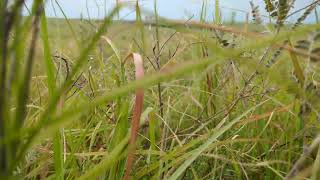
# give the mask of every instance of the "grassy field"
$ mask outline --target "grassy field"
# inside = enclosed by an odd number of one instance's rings
[[[259,9],[253,4],[249,21],[241,23],[221,23],[218,1],[216,3],[215,20],[205,21],[206,13],[204,6],[200,18],[187,21],[176,21],[158,17],[156,6],[153,21],[142,21],[142,11],[136,3],[136,21],[115,21],[120,6],[116,8],[104,20],[92,21],[81,19],[54,19],[45,17],[41,0],[34,0],[31,16],[22,17],[20,1],[14,1],[10,7],[4,2],[0,2],[0,52],[1,58],[0,95],[0,179],[200,179],[320,179],[320,139],[319,135],[320,105],[320,40],[319,23],[303,25],[304,18],[316,11],[319,1],[306,6],[301,17],[291,24],[284,21],[291,14],[289,1],[280,0],[277,7],[273,1],[266,0],[266,8],[270,14],[270,23],[265,24],[260,21]]]

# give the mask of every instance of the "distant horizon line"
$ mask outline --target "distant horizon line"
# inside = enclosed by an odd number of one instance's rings
[[[102,21],[106,18],[82,18],[70,17],[72,18],[67,18],[69,20],[78,20],[95,21]],[[131,23],[135,23],[136,21],[137,20],[133,20],[117,19],[113,19],[113,21],[120,22]],[[65,20],[66,20],[66,18],[62,17],[45,16],[47,17],[47,19]],[[173,21],[178,20],[182,21],[186,19],[174,19],[162,18],[165,19],[163,22],[173,20]],[[143,20],[141,21],[148,24],[154,23],[154,21],[147,20]],[[296,23],[294,22],[286,21],[287,26],[288,25],[292,25]],[[306,22],[303,24],[317,24],[317,22]],[[247,21],[242,21],[236,20],[233,22],[240,23],[244,23]],[[254,24],[256,23],[251,20],[249,20],[249,24]],[[228,20],[230,21],[224,21],[224,23],[226,23],[230,24],[232,21]],[[200,20],[195,20],[189,19],[195,22],[200,22]],[[275,23],[271,23],[267,22],[269,23],[261,23],[264,24],[277,24]],[[206,22],[203,23],[206,24],[211,23],[208,21]],[[28,17],[28,15],[23,16],[26,17]],[[161,20],[160,21],[161,23]]]
[[[100,6],[96,6],[93,4],[84,4],[85,0],[76,0],[80,3],[73,5],[65,1],[59,1],[60,5],[47,3],[45,8],[47,17],[54,18],[65,19],[64,15],[69,19],[77,19],[96,20],[100,20],[104,19],[115,6],[114,1],[109,1],[108,6],[104,7]],[[162,17],[166,19],[179,20],[186,20],[191,17],[195,20],[200,19],[201,4],[196,5],[191,3],[188,5],[181,4],[180,0],[167,0],[173,2],[172,6],[164,6],[164,0],[160,4],[159,0],[157,6],[159,17]],[[220,5],[221,19],[224,22],[229,22],[233,20],[235,22],[246,22],[247,16],[249,14],[249,21],[253,22],[252,14],[249,7],[243,8],[243,3],[238,6],[234,7],[228,6],[228,2]],[[119,15],[121,20],[135,20],[135,15],[134,4],[133,4],[120,10]],[[154,16],[152,4],[150,1],[140,4],[143,19],[149,16]],[[214,20],[214,3],[210,2],[206,7],[206,11],[205,20],[209,22]],[[269,14],[265,11],[265,7],[258,2],[257,3],[260,7],[260,16],[264,23],[269,23]],[[303,22],[310,24],[316,23],[316,18],[314,12]],[[297,14],[287,19],[286,23],[295,23],[301,14],[302,13],[297,13]],[[26,7],[24,11],[24,15],[28,14],[27,10],[33,0],[26,0],[30,3]],[[301,3],[299,7],[304,7]],[[76,9],[72,8],[72,7],[76,6]],[[233,14],[237,14],[234,17]],[[272,21],[276,21],[273,18]]]

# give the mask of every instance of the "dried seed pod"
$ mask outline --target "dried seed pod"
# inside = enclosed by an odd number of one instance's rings
[[[320,41],[320,31],[318,31],[320,30],[316,31],[313,37],[313,40],[316,41]]]
[[[306,9],[302,16],[298,18],[298,19],[292,28],[293,29],[294,29],[301,25],[304,20],[309,16],[307,15],[310,15],[313,10],[317,7],[317,3],[315,3],[313,4]]]
[[[271,0],[264,0],[266,7],[265,6],[266,11],[270,13],[271,14],[275,9],[274,5]]]
[[[59,76],[57,75],[64,77],[65,80],[67,80],[70,78],[69,76],[72,69],[72,65],[71,61],[64,57],[59,55],[54,55],[53,58],[57,71],[56,69],[56,76]],[[85,77],[82,72],[73,82],[72,88],[73,87],[74,87],[79,90],[83,88],[87,85],[88,81],[86,77]]]
[[[272,17],[276,17],[278,15],[277,11],[273,11],[270,15]]]
[[[296,83],[300,83],[299,79],[294,70],[291,71],[291,76]]]
[[[315,49],[311,50],[311,55],[315,56],[320,57],[320,48],[319,47],[317,48],[313,48]],[[313,62],[320,62],[320,59],[315,57],[311,57],[310,60]]]
[[[297,42],[295,46],[294,45],[295,48],[304,50],[308,51],[310,47],[311,43],[309,40],[301,40],[297,41]]]
[[[287,40],[283,42],[283,46],[277,49],[274,53],[269,61],[267,62],[266,67],[270,68],[273,64],[275,64],[278,59],[280,56],[282,52],[283,48],[284,45],[285,47],[288,43],[288,40]]]
[[[71,69],[69,60],[67,60],[67,59],[63,57],[58,55],[54,55],[53,58],[54,61],[53,61],[55,65],[57,70],[56,74],[57,74],[56,76],[61,75],[62,77],[63,75],[66,80],[70,77],[69,76]]]
[[[270,14],[271,17],[277,17],[278,15],[277,9],[278,7],[278,1],[275,2],[274,0],[264,0],[266,7],[265,6],[266,11]]]
[[[220,43],[225,47],[228,47],[229,46],[229,42],[228,41],[224,39],[224,41],[223,39]]]
[[[250,3],[252,11],[253,20],[254,20],[256,24],[261,24],[262,22],[262,20],[260,16],[259,10],[259,6],[254,5],[254,4],[251,0]]]
[[[287,1],[288,0],[279,0],[278,13],[278,17],[277,24],[281,26],[283,23],[288,13],[289,9],[289,5]]]
[[[282,48],[279,48],[279,50],[278,48],[272,56],[271,59],[267,62],[266,67],[270,68],[273,64],[275,64],[277,60],[280,56],[282,52]]]

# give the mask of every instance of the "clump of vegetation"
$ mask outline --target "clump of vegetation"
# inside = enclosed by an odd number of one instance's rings
[[[319,0],[293,12],[294,0],[265,0],[265,8],[269,14],[266,22],[255,3],[251,2],[253,22],[235,23],[234,12],[231,25],[224,24],[219,0],[215,0],[214,12],[208,12],[208,3],[204,0],[199,20],[191,19],[184,21],[166,19],[158,15],[156,0],[151,20],[146,21],[138,0],[135,4],[136,21],[119,21],[119,11],[128,5],[117,1],[116,6],[103,20],[81,19],[68,19],[59,3],[55,2],[65,19],[46,18],[43,0],[34,0],[28,16],[22,16],[25,0],[2,0],[0,6],[0,179],[151,179],[284,179],[303,178],[320,179],[320,139],[319,135],[320,86],[320,39],[319,22],[312,24],[303,24],[306,18],[317,11]],[[288,18],[301,13],[295,22],[287,22]],[[207,13],[214,14],[213,23],[207,20]]]

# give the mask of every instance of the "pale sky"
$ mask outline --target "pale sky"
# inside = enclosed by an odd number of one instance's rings
[[[105,10],[110,11],[115,4],[116,0],[47,0],[46,10],[47,16],[52,17],[63,17],[62,13],[56,3],[56,1],[60,4],[68,18],[79,18],[81,14],[85,18],[89,17],[96,19],[103,18],[105,15]],[[159,15],[167,18],[176,19],[187,19],[193,16],[195,20],[199,19],[199,15],[200,13],[203,0],[157,0],[158,11]],[[229,20],[232,12],[232,8],[250,12],[250,7],[249,0],[220,0],[220,4],[222,12],[222,16],[224,20]],[[124,8],[120,14],[120,18],[125,19],[134,19],[135,15],[132,8]],[[147,11],[153,12],[154,0],[140,0],[140,3],[143,9]],[[212,20],[214,11],[214,4],[215,0],[207,0],[207,8],[208,20]],[[307,5],[314,0],[296,0],[295,6],[294,10],[299,9]],[[259,5],[261,14],[266,14],[264,5],[263,0],[252,0],[255,4]],[[245,20],[245,14],[239,11],[236,14],[236,20],[241,21]],[[312,14],[307,20],[307,22],[315,22],[315,17],[313,12]],[[129,0],[134,4],[136,0]],[[296,19],[299,14],[297,16],[290,19],[292,20]],[[28,4],[33,0],[27,0]],[[128,2],[128,0],[122,0],[122,2]]]

